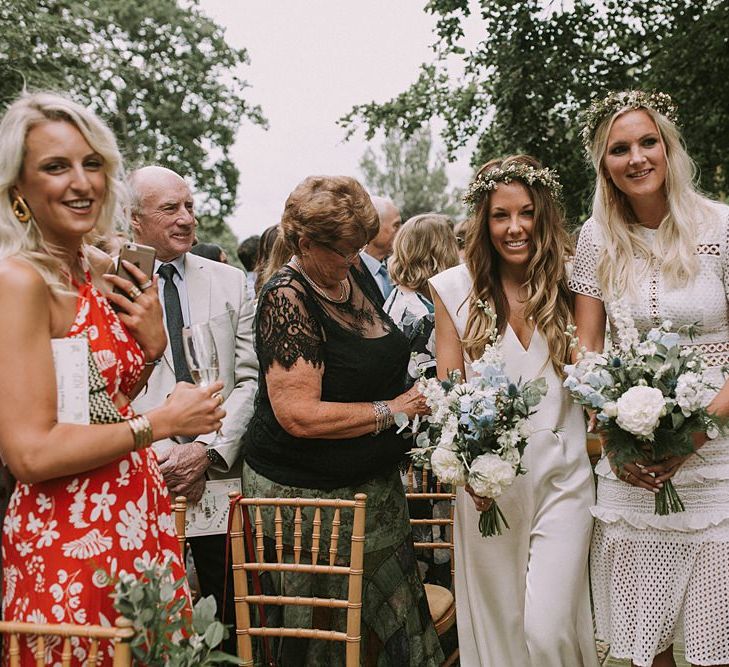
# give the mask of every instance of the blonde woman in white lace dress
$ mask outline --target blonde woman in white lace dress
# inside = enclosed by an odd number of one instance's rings
[[[729,361],[729,208],[700,196],[693,184],[693,164],[685,151],[673,120],[675,109],[667,95],[633,92],[613,94],[590,108],[584,137],[598,175],[592,217],[586,222],[580,235],[570,286],[576,293],[576,322],[581,343],[589,349],[601,349],[610,303],[619,296],[629,304],[637,327],[643,332],[669,319],[675,328],[698,322],[700,335],[681,343],[698,347],[706,360],[710,379],[719,390],[708,408],[719,415],[729,415],[729,391],[719,367]],[[695,433],[695,454],[644,468],[638,461],[617,470],[604,457],[597,466],[598,492],[593,514],[597,518],[592,547],[592,578],[598,636],[610,642],[613,656],[632,660],[634,665],[674,666],[673,642],[684,640],[686,659],[694,665],[729,665],[729,438],[708,440],[705,433]],[[670,477],[687,509],[667,516],[654,515],[654,492]]]

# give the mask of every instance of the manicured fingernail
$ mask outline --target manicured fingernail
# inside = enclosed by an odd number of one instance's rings
[[[650,489],[652,490],[654,494],[658,494],[660,490],[661,489],[655,488]]]

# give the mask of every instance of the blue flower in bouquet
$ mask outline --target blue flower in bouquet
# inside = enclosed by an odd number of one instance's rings
[[[416,446],[409,452],[415,464],[430,467],[441,482],[458,485],[471,484],[477,492],[495,499],[519,475],[526,472],[520,462],[531,431],[526,423],[547,391],[546,380],[540,378],[526,382],[512,382],[506,375],[500,340],[495,327],[495,315],[486,304],[480,305],[490,315],[493,325],[488,336],[489,343],[481,357],[471,364],[473,375],[468,382],[461,382],[460,372],[450,373],[446,380],[422,379],[419,387],[432,413],[423,419],[420,428],[427,429],[416,436]],[[489,509],[481,513],[479,524],[482,535],[487,536],[501,533],[508,524],[495,501]],[[404,415],[396,415],[396,421],[402,430],[410,424]],[[414,421],[410,429],[419,429]]]

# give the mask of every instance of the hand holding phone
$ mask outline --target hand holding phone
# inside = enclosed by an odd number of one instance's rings
[[[116,268],[116,275],[131,282],[139,288],[140,285],[133,275],[126,268],[123,263],[124,260],[132,264],[145,274],[150,281],[154,272],[154,265],[156,254],[156,250],[152,247],[130,242],[125,242],[121,249]],[[114,291],[125,296],[130,296],[120,287],[115,284]]]

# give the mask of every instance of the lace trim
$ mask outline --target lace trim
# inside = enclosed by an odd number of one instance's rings
[[[573,292],[593,297],[602,300],[603,298],[601,290],[597,287],[575,279],[569,279],[568,286]]]
[[[651,513],[644,513],[628,510],[615,510],[599,506],[592,506],[590,510],[593,517],[605,524],[615,524],[623,522],[635,528],[642,530],[650,528],[657,530],[684,533],[693,533],[725,524],[729,528],[729,511],[699,512],[686,512],[665,516],[661,516]]]
[[[655,258],[652,261],[652,265],[649,286],[649,313],[654,326],[659,326],[661,322],[659,303],[659,282],[661,265],[659,259]]]
[[[721,366],[729,363],[729,341],[722,342],[702,343],[691,344],[690,342],[685,346],[697,349],[709,367]]]
[[[713,244],[701,244],[697,246],[696,250],[696,254],[703,255],[721,256],[721,249],[720,244],[716,243]]]
[[[319,322],[309,313],[305,303],[306,298],[286,276],[270,281],[261,296],[257,320],[257,348],[262,372],[267,371],[275,360],[288,371],[301,358],[316,367],[321,367],[323,363],[323,335]]]

